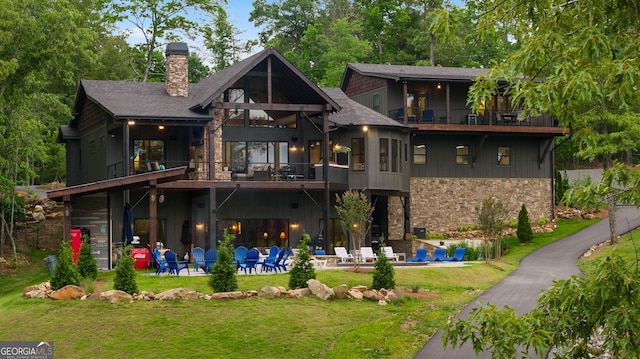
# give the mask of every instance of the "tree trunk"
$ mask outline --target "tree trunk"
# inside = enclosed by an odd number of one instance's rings
[[[617,238],[616,221],[616,214],[615,216],[616,209],[615,200],[613,195],[609,195],[607,199],[607,204],[609,213],[608,213],[610,232],[610,240],[611,244],[617,244],[618,240]]]
[[[12,252],[14,259],[15,263],[17,264],[18,259],[17,255],[17,251],[15,241],[12,234],[12,231],[10,231],[7,223],[4,217],[4,216],[1,217],[2,221],[3,232],[6,227],[8,237],[10,238],[12,247]]]
[[[432,34],[430,36],[430,50],[429,48],[430,54],[430,62],[431,66],[435,66],[435,49],[434,51],[435,45],[435,36],[436,35]]]

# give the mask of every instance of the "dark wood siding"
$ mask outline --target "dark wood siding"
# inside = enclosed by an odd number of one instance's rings
[[[412,145],[427,144],[427,165],[412,165],[411,177],[502,178],[550,178],[552,174],[550,168],[550,155],[547,156],[542,164],[539,163],[538,158],[546,145],[546,140],[542,138],[537,138],[497,136],[488,137],[480,147],[481,142],[479,136],[440,136],[436,137],[423,134],[419,134],[413,137]],[[470,165],[456,165],[456,145],[468,145],[470,149]],[[505,146],[510,148],[510,165],[506,166],[497,164],[497,152],[498,146]],[[475,163],[471,163],[474,158],[477,158]]]
[[[346,89],[344,89],[345,94],[350,97],[384,87],[386,86],[386,80],[379,78],[364,76],[354,71],[350,71],[350,77],[348,81],[348,85]]]

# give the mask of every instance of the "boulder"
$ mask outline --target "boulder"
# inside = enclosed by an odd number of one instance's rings
[[[363,285],[360,285],[350,288],[356,290],[358,291],[363,292],[364,292],[364,291],[369,289],[369,287]]]
[[[184,288],[174,288],[176,289],[171,289],[155,295],[155,300],[183,300],[192,301],[200,299],[200,294],[196,291]]]
[[[291,298],[298,298],[311,295],[309,288],[297,288],[299,289],[294,289],[290,291],[289,291],[287,295]]]
[[[239,299],[244,298],[244,293],[240,291],[235,291],[233,292],[225,292],[215,293],[212,295],[212,299]]]
[[[362,292],[364,298],[377,301],[383,299],[385,299],[377,291],[373,290],[364,290],[366,291]]]
[[[388,303],[383,299],[382,299],[378,301],[378,304],[381,306],[386,306]]]
[[[269,286],[265,286],[261,288],[261,290],[259,296],[263,298],[273,299],[281,296],[281,292],[280,291],[277,287]]]
[[[329,300],[335,298],[335,293],[332,288],[330,288],[326,285],[315,279],[311,279],[307,281],[307,283],[309,289],[312,294],[323,300]]]
[[[50,298],[58,300],[63,300],[78,299],[82,298],[85,294],[84,290],[78,286],[72,285],[68,285],[51,293]]]
[[[347,293],[347,298],[349,298],[359,300],[363,299],[363,295],[361,291],[351,288]]]
[[[399,298],[400,296],[393,290],[389,290],[382,288],[384,289],[380,289],[379,293],[383,296],[384,300],[388,301],[392,301]]]
[[[259,293],[255,290],[250,290],[244,293],[246,298],[251,298],[259,296]]]
[[[48,282],[43,282],[39,284],[26,287],[23,291],[23,296],[32,298],[32,296],[28,296],[27,294],[31,292],[38,291],[45,293],[47,293],[51,291],[50,286],[50,282],[46,281]]]
[[[337,299],[343,299],[347,298],[347,292],[349,291],[349,287],[345,284],[342,284],[334,288],[333,289],[333,290]]]
[[[99,296],[99,300],[107,301],[111,303],[116,303],[122,301],[126,301],[130,302],[133,301],[133,297],[129,294],[123,291],[119,290],[108,290],[110,291],[101,292]]]

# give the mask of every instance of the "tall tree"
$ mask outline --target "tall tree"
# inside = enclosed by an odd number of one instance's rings
[[[212,18],[222,9],[220,3],[226,4],[226,0],[186,0],[182,1],[176,0],[105,0],[105,16],[111,21],[115,22],[124,21],[131,24],[141,33],[145,40],[143,46],[146,56],[146,62],[141,81],[146,82],[150,74],[153,62],[154,51],[158,48],[162,41],[176,41],[181,39],[180,35],[186,36],[189,40],[205,34],[205,24],[212,23]]]
[[[336,195],[336,205],[335,207],[344,227],[348,229],[349,236],[351,241],[351,248],[355,250],[359,250],[370,228],[372,220],[372,214],[374,209],[371,205],[367,196],[364,192],[356,190],[350,190],[343,193],[342,196]],[[359,268],[360,256],[355,256],[354,261],[354,268]]]
[[[213,54],[213,71],[219,71],[239,61],[243,49],[237,44],[236,36],[239,32],[228,20],[227,14],[225,10],[221,10],[216,17],[213,24],[213,28],[205,27],[205,42],[207,49]]]
[[[486,33],[494,32],[496,23],[503,23],[519,46],[471,88],[469,100],[478,108],[499,90],[511,99],[512,103],[522,108],[523,115],[543,113],[555,117],[564,128],[571,128],[579,145],[579,155],[588,159],[601,158],[605,168],[611,167],[611,156],[639,147],[640,141],[640,96],[637,90],[637,80],[640,75],[640,65],[637,60],[640,56],[640,22],[636,21],[640,11],[640,4],[630,0],[604,0],[556,1],[538,0],[523,2],[516,0],[490,0],[485,2],[486,11],[479,21],[479,28]],[[614,198],[608,200],[612,242],[616,242]],[[498,87],[499,79],[506,79],[509,85]]]

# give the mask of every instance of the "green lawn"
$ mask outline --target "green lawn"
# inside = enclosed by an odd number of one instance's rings
[[[590,221],[575,222],[559,221],[555,234],[535,236],[533,244],[521,245],[513,238],[508,239],[511,249],[502,261],[496,263],[502,270],[480,262],[464,267],[438,268],[395,268],[397,287],[406,289],[419,288],[432,294],[428,300],[404,297],[385,306],[369,301],[338,300],[326,302],[313,297],[294,299],[283,298],[270,300],[260,299],[225,301],[174,302],[158,301],[111,304],[99,301],[78,301],[28,300],[21,297],[24,286],[47,280],[48,272],[43,258],[47,253],[31,252],[32,264],[18,274],[0,277],[0,316],[4,325],[0,326],[0,340],[54,341],[56,358],[165,358],[169,357],[242,358],[257,356],[271,358],[411,358],[445,321],[478,295],[515,269],[522,258],[533,250],[594,223]],[[161,277],[141,275],[137,277],[139,289],[157,292],[172,288],[183,287],[211,294],[206,277]],[[332,287],[345,283],[349,286],[372,283],[372,273],[354,273],[341,270],[317,271],[317,279]],[[288,285],[288,274],[237,276],[240,290],[260,289],[263,285]],[[113,273],[100,273],[99,279],[107,280],[104,290],[112,288]]]

